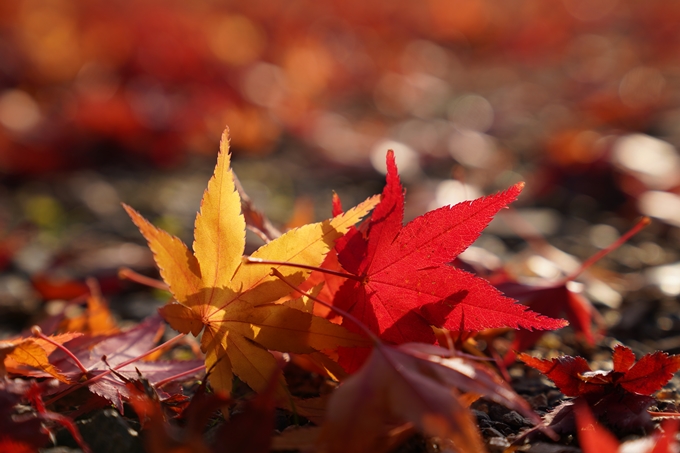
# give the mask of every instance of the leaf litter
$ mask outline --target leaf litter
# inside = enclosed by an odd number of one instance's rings
[[[158,361],[152,355],[164,329],[161,317],[150,317],[133,328],[117,331],[92,287],[85,316],[60,326],[82,332],[70,338],[51,336],[10,340],[3,346],[4,364],[10,375],[37,378],[61,377],[62,384],[41,387],[39,399],[29,393],[21,394],[41,417],[35,425],[45,430],[51,413],[41,401],[46,395],[48,407],[64,409],[70,393],[85,387],[124,413],[124,404],[131,404],[141,421],[149,421],[148,450],[177,447],[199,452],[211,447],[206,443],[177,444],[173,432],[189,422],[189,436],[199,440],[207,418],[233,417],[235,422],[221,425],[233,441],[246,430],[262,434],[245,440],[241,451],[267,451],[271,425],[281,429],[304,422],[303,413],[321,426],[289,429],[273,441],[272,448],[308,446],[319,451],[384,451],[402,445],[407,448],[416,431],[424,441],[465,451],[495,450],[509,439],[524,439],[539,429],[551,436],[531,407],[493,369],[494,349],[477,349],[475,338],[492,339],[485,331],[499,327],[553,330],[567,323],[540,315],[504,296],[488,282],[449,264],[476,239],[491,217],[520,194],[521,184],[489,197],[436,210],[402,226],[404,193],[390,152],[387,157],[388,177],[381,199],[373,198],[344,213],[336,196],[331,220],[298,228],[280,235],[238,190],[229,164],[228,137],[224,134],[215,174],[208,185],[197,217],[193,252],[178,239],[151,225],[133,209],[125,207],[149,243],[162,276],[174,298],[160,310],[162,317],[180,334],[160,348],[165,349],[188,334],[198,335],[205,359]],[[623,426],[653,428],[652,416],[672,417],[672,412],[646,411],[659,401],[648,395],[661,388],[678,368],[675,357],[652,352],[635,363],[633,351],[622,346],[614,348],[614,371],[592,371],[583,358],[562,359],[566,371],[555,375],[553,361],[520,357],[554,379],[564,394],[579,398],[588,395],[615,404],[609,394],[623,395],[624,407],[636,409],[635,417],[623,416]],[[299,399],[278,373],[281,360],[290,360],[287,370],[300,366],[336,377],[317,380],[318,399]],[[207,395],[204,381],[187,405],[176,385],[169,394],[163,390],[172,381],[196,381],[206,367],[214,396]],[[248,262],[243,260],[245,227],[258,230],[266,244]],[[567,402],[544,417],[547,425],[572,433],[577,424],[555,423],[574,402]],[[248,387],[258,393],[246,412],[260,415],[238,417],[239,394]],[[252,420],[276,418],[275,405],[292,411],[293,423],[260,424]],[[562,398],[559,394],[552,401],[528,398],[544,414]],[[476,358],[451,349],[452,343],[441,339],[459,338],[454,344],[478,353]],[[32,363],[18,352],[37,347],[42,355]],[[361,359],[347,366],[347,352],[362,347]],[[363,420],[364,436],[351,434],[356,420]],[[578,382],[583,394],[573,391],[563,380]],[[102,406],[93,398],[81,411]],[[194,415],[202,397],[206,414]],[[373,214],[357,227],[353,226],[375,206]],[[346,370],[329,372],[338,359]],[[519,430],[538,424],[536,428],[518,436]],[[74,432],[66,415],[61,423]]]

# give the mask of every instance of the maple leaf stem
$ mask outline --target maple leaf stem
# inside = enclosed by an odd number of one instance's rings
[[[40,389],[37,384],[33,383],[32,387],[28,391],[27,396],[32,403],[38,413],[40,418],[46,421],[56,422],[69,431],[73,438],[80,446],[84,453],[92,453],[92,451],[82,437],[77,427],[71,418],[60,414],[49,411],[46,408],[42,398]]]
[[[181,333],[165,342],[136,357],[132,358],[102,372],[102,373],[70,387],[63,392],[45,402],[46,405],[50,405],[58,400],[74,391],[98,381],[109,375],[114,371],[116,371],[149,355],[157,351],[167,347],[183,338],[187,334]]]
[[[129,268],[125,267],[121,267],[118,272],[118,277],[121,279],[126,279],[143,285],[162,290],[169,291],[168,285],[158,280],[147,277],[136,272]]]
[[[382,344],[381,340],[362,323],[362,322],[352,315],[344,310],[334,306],[306,292],[301,290],[287,281],[283,275],[276,269],[272,267],[272,274],[281,280],[295,291],[304,296],[308,297],[312,300],[330,309],[340,315],[354,322],[377,346]]]
[[[81,371],[84,375],[88,375],[88,371],[79,359],[67,348],[61,344],[53,340],[44,334],[43,335],[42,331],[39,326],[33,326],[31,329],[31,333],[36,337],[40,338],[56,347],[61,350],[71,358],[76,365]]]
[[[662,418],[667,419],[671,418],[675,419],[680,418],[680,413],[669,412],[665,412],[649,411],[650,410],[646,411],[649,413],[651,417]]]
[[[611,244],[593,255],[585,261],[582,264],[576,271],[562,280],[560,284],[564,284],[575,279],[583,272],[612,251],[618,248],[629,239],[651,223],[651,219],[648,217],[642,217],[633,227]]]
[[[287,266],[305,269],[308,270],[317,271],[328,274],[357,281],[362,282],[362,278],[354,274],[336,271],[324,268],[295,263],[285,262],[282,261],[266,260],[259,258],[254,258],[249,256],[244,258],[244,262],[247,264],[265,264],[283,266]]]
[[[487,348],[499,371],[501,375],[506,382],[511,382],[512,378],[509,373],[501,357],[493,345],[489,344]]]
[[[90,293],[90,297],[98,298],[99,299],[103,298],[99,284],[96,278],[90,277],[91,278],[87,278],[86,283],[89,289]]]
[[[168,383],[172,381],[185,376],[189,376],[198,372],[205,369],[205,364],[195,368],[178,374],[159,381],[153,387],[159,388]]]
[[[46,411],[40,414],[40,418],[44,420],[54,422],[59,424],[66,429],[67,429],[73,438],[78,444],[84,453],[92,453],[92,451],[81,435],[77,427],[73,421],[69,418],[60,414],[52,412]]]
[[[234,185],[240,197],[242,212],[245,218],[247,227],[257,235],[267,244],[283,234],[275,228],[264,214],[255,208],[254,204],[249,196],[245,191],[237,175],[233,172]]]

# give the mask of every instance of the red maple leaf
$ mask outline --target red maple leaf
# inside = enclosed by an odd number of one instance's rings
[[[680,356],[670,356],[664,352],[658,351],[644,356],[636,364],[634,352],[629,348],[618,344],[614,349],[612,355],[613,369],[609,371],[593,371],[582,357],[563,356],[552,360],[537,359],[522,353],[519,357],[522,361],[546,375],[565,395],[577,397],[589,394],[604,395],[611,392],[618,387],[628,392],[643,395],[649,395],[663,387],[680,368]]]
[[[338,259],[337,250],[335,247],[332,251],[328,253],[320,267],[321,270],[316,270],[312,272],[307,280],[300,284],[298,288],[303,291],[309,291],[318,285],[322,285],[317,297],[325,301],[332,301],[342,285],[346,282],[346,278],[340,275],[344,271]],[[335,323],[341,323],[342,318],[327,306],[320,304],[314,304],[313,309],[313,313],[318,316],[323,317]],[[338,195],[334,192],[332,200],[332,215],[334,218],[344,213],[341,201]],[[351,233],[356,234],[356,228],[351,228]],[[334,273],[326,272],[330,270]]]
[[[644,356],[635,363],[635,355],[631,349],[622,345],[616,345],[612,355],[613,369],[608,371],[593,371],[583,357],[564,356],[550,360],[539,359],[521,353],[518,358],[528,365],[540,371],[553,381],[563,394],[576,398],[559,407],[553,412],[549,426],[559,432],[573,431],[574,427],[573,407],[581,401],[585,401],[597,417],[605,420],[610,425],[624,428],[647,427],[651,424],[651,418],[647,410],[655,401],[650,395],[663,387],[680,368],[680,356],[658,351]]]
[[[398,176],[393,151],[387,153],[387,183],[383,191],[381,201],[374,210],[365,233],[359,229],[353,229],[336,244],[340,264],[357,278],[345,282],[335,296],[334,305],[352,314],[383,339],[394,343],[417,342],[434,343],[435,339],[431,326],[457,331],[480,331],[485,329],[503,327],[552,330],[565,326],[567,321],[542,316],[504,296],[487,281],[450,265],[453,259],[475,241],[496,213],[517,197],[524,185],[520,183],[501,193],[433,210],[403,226],[404,192]],[[345,319],[350,328],[357,328]]]

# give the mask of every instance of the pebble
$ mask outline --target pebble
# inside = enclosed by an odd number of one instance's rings
[[[532,426],[531,422],[514,410],[507,413],[502,416],[502,421],[508,425],[515,428],[519,428],[527,426]]]

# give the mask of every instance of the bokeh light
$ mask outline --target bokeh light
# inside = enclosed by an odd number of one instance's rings
[[[191,153],[211,154],[224,123],[230,124],[235,152],[261,155],[272,152],[292,136],[304,143],[306,152],[341,165],[368,166],[373,146],[387,139],[406,144],[424,160],[453,161],[474,168],[499,164],[507,151],[519,157],[552,148],[551,159],[559,165],[594,162],[601,152],[596,138],[626,132],[643,132],[670,109],[680,87],[675,82],[678,66],[674,54],[680,8],[660,1],[609,0],[548,2],[524,0],[509,5],[485,0],[408,2],[313,2],[309,0],[216,3],[204,0],[194,2],[116,1],[16,0],[0,7],[0,171],[5,174],[31,174],[63,170],[96,162],[103,141],[107,150],[162,168],[181,165]],[[678,132],[666,138],[673,147],[680,139]]]

